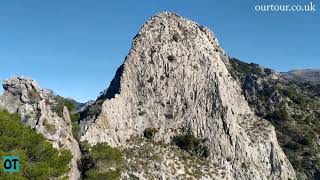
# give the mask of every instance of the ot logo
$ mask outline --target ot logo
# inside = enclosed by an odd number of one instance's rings
[[[4,172],[19,172],[20,169],[19,158],[18,156],[5,156],[1,157],[3,158],[3,166]]]

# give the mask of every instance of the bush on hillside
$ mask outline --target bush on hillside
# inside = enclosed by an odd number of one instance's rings
[[[209,151],[208,147],[204,145],[205,139],[201,139],[197,138],[191,134],[189,132],[188,134],[180,135],[174,137],[173,139],[173,143],[179,147],[179,148],[188,152],[192,155],[195,155],[207,158],[208,156],[209,158]]]
[[[153,139],[155,135],[158,131],[158,129],[154,128],[146,128],[144,131],[144,137],[151,140]]]
[[[272,112],[267,114],[265,117],[267,119],[271,121],[272,122],[276,122],[278,123],[280,121],[289,121],[290,117],[288,112],[287,111],[284,107],[281,107],[281,108]]]
[[[72,132],[75,139],[79,140],[79,133],[80,129],[79,125],[80,113],[76,112],[76,105],[74,100],[68,99],[58,96],[56,98],[57,104],[56,104],[52,107],[52,111],[58,114],[58,116],[63,117],[63,112],[64,106],[67,107],[68,111],[69,111],[70,119],[72,123]],[[50,129],[50,126],[49,127]]]
[[[253,63],[247,64],[249,63],[245,63],[237,60],[230,60],[230,63],[233,69],[237,72],[238,72],[242,73],[246,75],[250,75],[254,74],[255,75],[262,76],[262,72],[260,68],[259,69],[259,65]]]
[[[298,143],[299,143],[306,146],[312,146],[314,142],[313,138],[309,136],[304,136],[306,137],[301,137],[303,138],[299,139]]]
[[[64,150],[58,150],[53,148],[52,144],[47,141],[43,135],[37,133],[31,128],[22,124],[19,116],[15,114],[11,114],[6,111],[0,110],[0,156],[10,155],[11,156],[20,156],[20,172],[15,174],[7,173],[1,173],[1,178],[8,179],[54,179],[62,177],[62,176],[67,177],[68,173],[70,169],[69,164],[72,157],[70,151]]]
[[[82,146],[83,158],[82,156],[81,163],[82,161],[81,167],[83,174],[84,179],[94,179],[115,180],[120,179],[121,174],[123,167],[123,157],[121,151],[116,148],[114,148],[105,143],[99,143],[95,146],[91,146],[83,142]]]
[[[74,103],[73,100],[60,97],[58,97],[56,98],[57,104],[54,105],[52,109],[54,113],[55,112],[61,117],[63,117],[63,111],[65,105],[67,107],[69,112],[71,115],[75,112],[76,108]]]

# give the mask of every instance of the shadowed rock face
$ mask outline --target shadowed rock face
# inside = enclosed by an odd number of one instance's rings
[[[23,77],[14,77],[3,82],[4,94],[0,98],[0,107],[7,110],[12,113],[18,113],[21,117],[23,123],[35,129],[39,133],[43,134],[47,140],[51,142],[55,148],[65,148],[71,151],[73,158],[71,164],[71,170],[69,175],[69,179],[78,179],[80,176],[77,165],[77,161],[80,157],[79,145],[72,135],[72,128],[68,110],[65,106],[61,118],[58,114],[52,111],[53,107],[58,103],[52,91],[44,89],[41,89],[35,81],[31,79]]]
[[[98,116],[90,116],[89,120],[85,117],[81,123],[83,134],[81,140],[94,144],[101,142],[106,142],[113,146],[126,146],[126,141],[135,136],[141,136],[146,128],[155,128],[159,131],[155,136],[156,140],[170,143],[173,137],[180,134],[190,133],[199,138],[207,139],[206,144],[210,152],[210,160],[224,167],[227,179],[295,179],[295,172],[278,144],[273,126],[265,120],[257,117],[250,109],[241,92],[240,87],[229,73],[226,67],[229,63],[226,55],[220,47],[214,35],[206,28],[172,13],[162,13],[153,17],[145,23],[141,30],[134,40],[131,50],[124,63],[121,72],[116,74],[115,82],[103,95],[98,101],[106,99],[102,104]],[[120,93],[114,95],[114,88]],[[112,87],[116,84],[120,87]],[[107,95],[111,92],[112,96]]]

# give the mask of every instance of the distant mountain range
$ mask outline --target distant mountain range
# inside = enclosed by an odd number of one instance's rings
[[[292,70],[285,73],[282,73],[289,78],[294,79],[292,80],[306,81],[312,83],[319,84],[320,82],[320,69],[300,69],[296,70]]]

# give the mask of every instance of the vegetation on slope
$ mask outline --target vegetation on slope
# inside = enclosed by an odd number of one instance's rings
[[[186,151],[192,155],[198,156],[206,158],[210,155],[208,147],[204,145],[206,139],[201,139],[197,138],[191,134],[189,133],[187,134],[179,135],[174,137],[173,139],[173,143],[176,145],[181,149]]]
[[[81,170],[83,174],[83,179],[92,179],[115,180],[120,179],[121,174],[123,167],[123,157],[121,151],[116,148],[114,148],[105,143],[100,143],[94,146],[91,146],[86,143],[82,143],[81,152],[82,150],[81,169]]]
[[[280,78],[271,78],[273,72],[269,69],[266,69],[254,64],[248,64],[235,59],[230,60],[231,65],[230,69],[232,76],[239,80],[244,94],[251,107],[255,111],[257,115],[270,121],[274,126],[276,130],[279,143],[295,169],[297,173],[298,178],[305,179],[320,179],[320,147],[319,143],[320,125],[320,102],[319,85],[315,85],[304,81],[299,81],[276,75]]]
[[[79,126],[80,113],[76,110],[79,103],[74,100],[66,98],[64,98],[60,96],[56,96],[56,100],[57,104],[54,105],[52,110],[57,113],[60,117],[63,117],[63,112],[64,106],[67,107],[69,112],[72,125],[72,132],[75,139],[78,140],[79,138],[80,124]]]
[[[127,143],[127,146],[122,150],[124,158],[124,162],[123,179],[163,179],[164,176],[168,179],[225,179],[225,175],[224,168],[219,165],[214,163],[208,159],[197,155],[193,155],[175,145],[167,144],[162,142],[158,142],[145,138],[136,138],[138,137],[130,139]]]
[[[67,179],[67,176],[70,169],[69,164],[72,157],[70,151],[64,150],[58,150],[52,147],[52,144],[47,141],[42,134],[37,134],[34,130],[27,126],[23,125],[20,121],[20,117],[15,114],[11,114],[4,110],[0,110],[0,156],[20,156],[20,172],[12,174],[13,173],[5,173],[1,172],[0,179],[39,179],[62,178]]]

